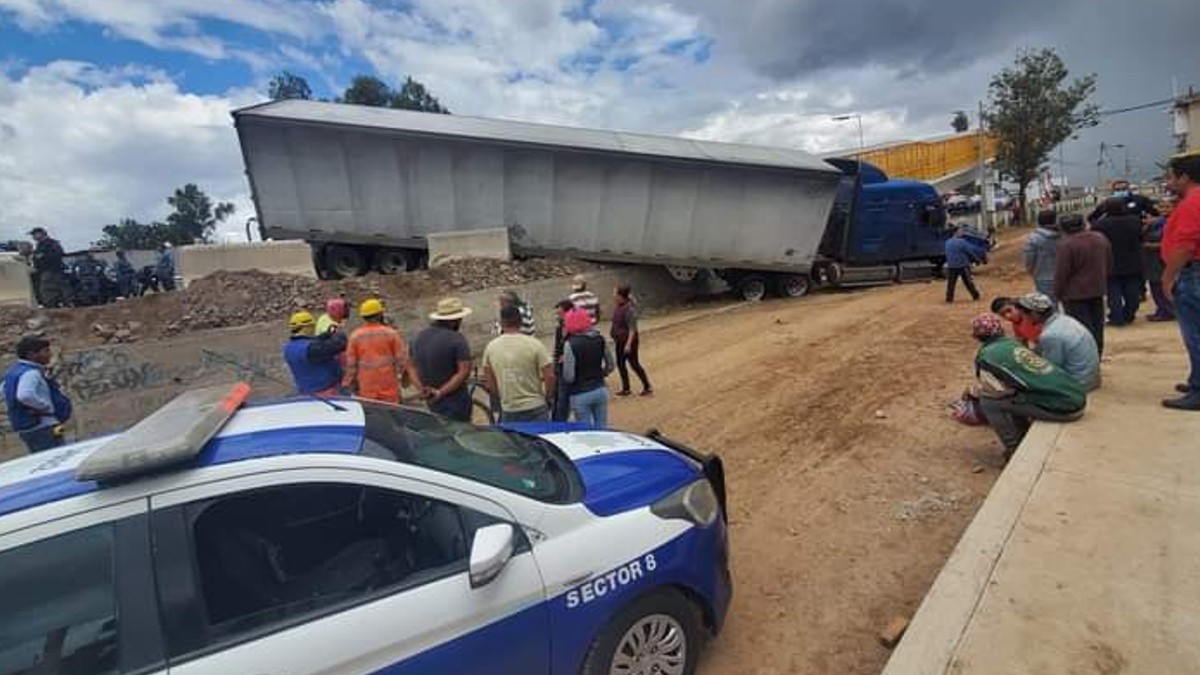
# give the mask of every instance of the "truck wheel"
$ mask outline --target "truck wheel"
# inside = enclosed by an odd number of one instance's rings
[[[767,288],[766,281],[763,276],[755,275],[749,275],[739,280],[736,285],[736,291],[739,297],[748,302],[755,302],[763,299],[766,294]]]
[[[654,673],[660,675],[692,675],[696,668],[703,638],[702,622],[695,605],[675,590],[663,590],[648,595],[636,601],[619,614],[603,629],[590,648],[581,671],[583,675],[610,675],[614,673]]]
[[[692,267],[666,266],[668,273],[677,281],[681,283],[689,283],[694,282],[697,277],[699,272],[698,268]]]
[[[794,274],[796,275],[785,274],[777,276],[774,280],[774,288],[775,292],[779,297],[788,298],[797,298],[807,295],[811,288],[811,278],[807,275]]]
[[[341,245],[333,245],[327,249],[325,258],[328,271],[337,278],[360,276],[367,271],[367,262],[366,257],[360,249],[354,247]]]
[[[395,274],[409,271],[414,268],[412,258],[408,252],[402,249],[392,249],[381,249],[377,252],[375,257],[376,267],[381,274]]]

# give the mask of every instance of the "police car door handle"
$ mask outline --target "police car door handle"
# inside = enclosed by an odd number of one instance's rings
[[[594,572],[588,572],[564,582],[564,588],[572,588],[580,585],[588,581],[594,576]]]

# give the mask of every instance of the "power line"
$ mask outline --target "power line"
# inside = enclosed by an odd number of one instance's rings
[[[1101,116],[1109,116],[1145,109],[1172,103],[1176,100],[1173,97],[1152,102],[1117,109],[1100,111],[1098,114]]]

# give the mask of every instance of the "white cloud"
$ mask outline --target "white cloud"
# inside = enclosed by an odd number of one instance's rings
[[[0,157],[0,230],[4,239],[16,237],[33,225],[45,225],[70,246],[84,246],[99,236],[100,226],[126,216],[144,220],[162,219],[169,210],[164,200],[177,186],[194,181],[215,200],[232,200],[238,208],[234,218],[239,221],[252,214],[229,110],[257,101],[254,92],[233,91],[223,96],[200,96],[182,92],[163,74],[135,67],[105,71],[83,63],[58,61],[31,69],[20,75],[0,73],[0,134],[5,150]]]

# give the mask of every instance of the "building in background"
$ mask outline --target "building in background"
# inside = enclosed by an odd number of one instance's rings
[[[1178,149],[1182,152],[1200,152],[1200,94],[1189,88],[1188,94],[1178,98],[1173,109],[1174,125],[1174,132],[1179,141]]]

